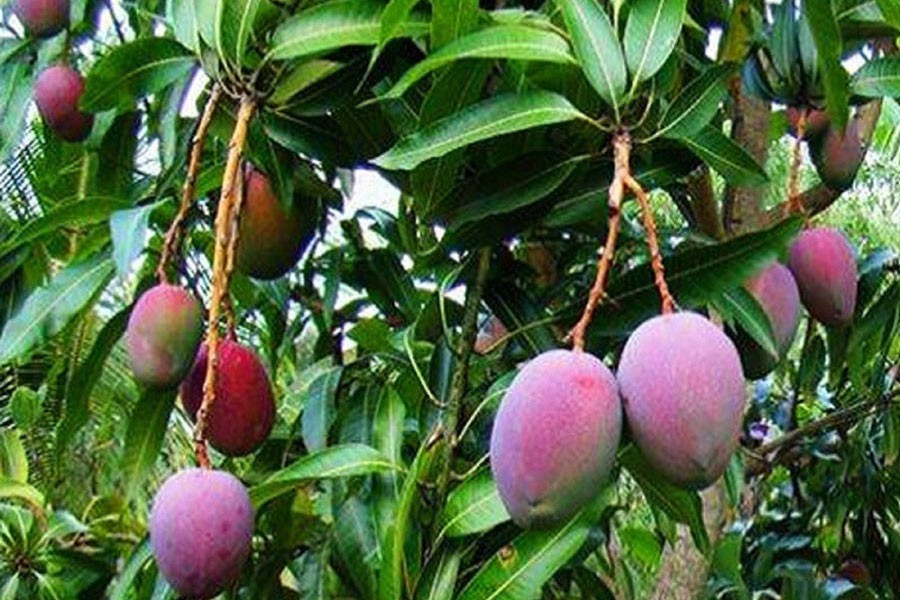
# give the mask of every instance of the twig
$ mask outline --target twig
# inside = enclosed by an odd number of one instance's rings
[[[669,314],[673,312],[675,307],[675,302],[669,290],[665,277],[664,268],[658,243],[658,239],[655,222],[647,193],[628,172],[625,177],[625,184],[635,195],[640,205],[644,227],[646,231],[646,239],[651,253],[651,264],[654,274],[654,279],[661,298],[661,314]]]
[[[468,383],[468,373],[469,361],[477,335],[478,314],[489,271],[492,251],[488,246],[478,251],[478,263],[474,282],[467,290],[465,300],[461,334],[457,343],[458,363],[453,375],[446,408],[442,416],[442,430],[449,435],[449,441],[444,452],[443,470],[440,477],[438,486],[440,499],[444,497],[450,479],[453,453],[458,440],[456,433],[461,405]]]
[[[167,268],[172,256],[178,253],[181,240],[181,229],[193,202],[196,182],[198,175],[204,143],[222,90],[218,85],[214,85],[191,141],[187,173],[182,189],[181,201],[179,209],[168,230],[165,237],[156,273],[161,284],[167,282]]]
[[[785,206],[785,217],[794,214],[801,214],[805,213],[805,209],[799,197],[799,172],[802,161],[802,143],[806,130],[808,109],[803,108],[800,112],[796,127],[796,138],[793,147],[791,164],[789,169],[788,186],[788,201]]]
[[[229,145],[229,151],[223,177],[222,190],[215,223],[215,244],[213,265],[212,290],[209,312],[209,322],[207,336],[207,365],[203,389],[203,399],[198,411],[194,437],[196,454],[201,467],[209,468],[210,464],[205,441],[205,435],[208,414],[215,401],[215,379],[219,338],[219,322],[222,299],[227,292],[230,273],[228,269],[231,228],[238,217],[240,191],[238,179],[241,157],[248,133],[249,123],[256,108],[254,100],[250,97],[244,97],[241,102],[235,125]]]
[[[606,240],[599,261],[594,283],[591,289],[581,317],[566,337],[566,341],[571,340],[574,350],[581,352],[584,348],[586,330],[597,306],[606,296],[605,285],[614,257],[621,216],[621,208],[625,187],[625,179],[629,170],[631,143],[628,131],[621,131],[613,137],[614,161],[614,178],[609,188],[608,199],[608,228]]]

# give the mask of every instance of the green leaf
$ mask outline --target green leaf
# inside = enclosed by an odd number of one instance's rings
[[[250,498],[257,507],[281,495],[291,491],[304,481],[364,475],[397,469],[398,466],[372,447],[360,444],[345,444],[333,446],[300,458],[289,466],[278,471],[250,490]]]
[[[107,359],[118,341],[125,332],[132,308],[128,307],[113,315],[104,325],[98,334],[88,355],[75,371],[70,381],[66,392],[64,413],[56,431],[56,449],[60,456],[64,454],[69,443],[80,428],[88,422],[90,412],[89,407],[91,393],[102,372]]]
[[[316,55],[347,46],[375,46],[379,41],[381,29],[381,16],[384,5],[376,0],[331,0],[300,12],[280,25],[274,32],[269,57],[273,59],[288,59]],[[420,35],[429,32],[429,21],[414,12],[396,31],[395,37],[407,37]]]
[[[408,19],[410,13],[419,0],[389,0],[381,16],[381,23],[379,35],[378,50],[373,54],[373,58],[379,54],[381,49],[401,31],[404,24]]]
[[[189,50],[171,38],[140,38],[128,43],[116,46],[93,66],[86,79],[85,90],[80,102],[81,108],[90,112],[98,112],[114,108],[127,109],[133,107],[139,99],[161,91],[174,82],[186,77],[195,64],[195,58]]]
[[[132,596],[131,594],[136,584],[136,580],[148,562],[152,561],[152,551],[150,545],[149,538],[145,538],[141,543],[135,546],[126,560],[120,574],[116,579],[110,591],[110,600],[129,600]]]
[[[383,96],[387,98],[399,98],[415,83],[427,74],[448,64],[465,59],[497,59],[550,62],[564,64],[574,64],[575,62],[564,39],[554,32],[545,31],[531,27],[512,25],[497,25],[476,32],[448,43],[408,70],[392,88]]]
[[[668,482],[650,466],[634,445],[629,445],[627,449],[620,453],[619,460],[637,482],[649,503],[660,509],[675,521],[689,526],[696,546],[705,555],[711,547],[703,520],[702,502],[697,492],[682,489]]]
[[[673,294],[680,305],[685,308],[700,306],[708,302],[717,295],[740,285],[761,268],[777,258],[802,227],[802,219],[792,218],[778,224],[769,229],[741,236],[725,242],[684,251],[665,258],[666,279]],[[629,332],[640,323],[658,313],[659,301],[650,264],[644,264],[629,271],[614,281],[609,290],[611,301],[599,307],[589,332],[607,335],[621,335]],[[568,309],[570,316],[580,312],[580,306]]]
[[[601,5],[595,0],[557,0],[571,36],[575,54],[589,82],[599,94],[613,109],[616,121],[620,120],[620,109],[624,102],[623,98],[627,84],[626,62],[617,35]]]
[[[602,511],[611,499],[613,486],[607,486],[602,492],[598,489],[598,498],[562,524],[550,529],[528,531],[519,535],[508,545],[497,551],[472,578],[458,596],[458,600],[534,599],[539,598],[542,585],[571,559],[586,541],[591,528],[597,522]]]
[[[881,12],[883,17],[886,22],[896,29],[900,29],[900,4],[899,4],[893,0],[876,0],[876,3]]]
[[[696,155],[719,173],[730,184],[740,186],[752,186],[765,184],[768,179],[762,167],[741,147],[721,132],[717,127],[706,125],[699,131],[691,135],[678,137],[678,141],[689,148]]]
[[[38,489],[24,482],[8,479],[4,477],[0,477],[0,499],[4,499],[9,498],[21,500],[38,508],[44,507],[44,496]]]
[[[656,74],[670,56],[679,38],[686,11],[686,0],[635,0],[631,5],[624,35],[624,49],[626,62],[631,73],[634,87]]]
[[[650,138],[662,137],[677,138],[692,136],[708,125],[716,113],[721,102],[727,93],[726,81],[733,72],[733,67],[726,64],[711,67],[685,87],[663,114],[658,129]]]
[[[851,90],[853,94],[866,97],[877,98],[886,96],[893,97],[900,96],[900,57],[883,57],[867,61],[853,76],[851,82]]]
[[[217,0],[216,5],[215,38],[214,42],[216,51],[221,58],[237,66],[247,65],[247,58],[249,54],[247,47],[252,36],[257,15],[263,5],[263,0]]]
[[[304,443],[309,450],[313,452],[324,449],[327,445],[328,432],[334,420],[335,404],[335,397],[340,381],[342,373],[342,367],[336,367],[327,370],[316,378],[310,383],[305,395],[301,420],[302,430]]]
[[[483,470],[458,486],[448,495],[446,503],[438,518],[438,538],[463,536],[488,530],[510,518],[500,498],[498,490],[489,470]]]
[[[118,211],[112,214],[110,218],[110,225],[113,248],[112,254],[119,277],[127,277],[131,271],[131,265],[140,255],[146,244],[150,217],[152,212],[160,203],[155,203],[131,209]]]
[[[24,483],[28,481],[29,470],[27,456],[18,430],[10,428],[0,429],[0,477],[5,479]]]
[[[127,496],[132,497],[141,487],[155,464],[163,442],[177,394],[175,390],[160,390],[144,389],[130,417],[126,433],[122,461],[122,479],[125,483]]]
[[[431,47],[435,49],[466,34],[475,28],[478,22],[479,12],[479,0],[432,0],[431,39]]]
[[[713,301],[718,311],[728,320],[739,326],[764,350],[774,358],[779,358],[779,351],[770,320],[767,314],[753,295],[748,292],[744,287],[740,286],[727,291]]]
[[[86,307],[105,285],[113,273],[113,265],[107,255],[101,253],[85,261],[70,265],[58,273],[49,283],[33,292],[16,315],[7,322],[0,337],[0,364],[26,356],[33,350],[58,334]]]
[[[825,374],[826,349],[823,339],[820,335],[815,335],[804,350],[798,369],[796,385],[797,389],[810,393],[814,392],[819,382]]]
[[[803,14],[808,22],[818,55],[818,61],[825,90],[826,102],[828,114],[835,127],[842,130],[847,124],[849,108],[849,92],[847,82],[847,74],[841,62],[843,49],[840,31],[835,17],[832,0],[803,0],[802,5]]]
[[[371,509],[358,498],[354,496],[346,501],[340,511],[335,524],[335,538],[337,549],[350,576],[363,598],[376,598],[377,582],[375,568],[379,558],[379,548]]]
[[[454,591],[458,577],[463,552],[462,549],[453,547],[442,549],[437,557],[432,557],[427,564],[426,569],[418,583],[415,595],[415,600],[452,600]]]
[[[29,124],[27,116],[33,87],[34,69],[24,52],[23,56],[10,58],[0,63],[0,80],[3,84],[0,94],[0,161],[5,161],[18,145],[24,131]]]
[[[497,96],[468,107],[457,113],[440,120],[403,139],[387,152],[376,158],[372,162],[386,169],[408,170],[429,159],[441,156],[470,144],[515,132],[540,126],[587,118],[559,94],[542,91],[532,91],[519,94],[508,94]]]

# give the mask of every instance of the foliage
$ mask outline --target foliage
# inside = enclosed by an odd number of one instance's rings
[[[281,202],[301,206],[316,231],[299,264],[283,278],[263,283],[236,272],[230,289],[239,340],[256,349],[274,382],[279,414],[270,439],[251,458],[212,458],[247,484],[257,510],[254,555],[227,598],[651,598],[681,537],[702,556],[707,597],[897,597],[900,550],[898,361],[900,357],[900,274],[896,178],[900,109],[887,99],[857,184],[820,219],[843,226],[860,250],[859,304],[852,328],[835,331],[810,322],[774,375],[753,384],[740,451],[722,482],[729,523],[706,529],[701,495],[665,483],[625,441],[611,483],[574,517],[549,530],[520,531],[510,522],[485,464],[493,414],[519,363],[562,343],[594,279],[596,254],[607,223],[613,136],[629,131],[634,176],[652,195],[668,279],[679,305],[741,326],[770,348],[771,327],[740,283],[786,250],[803,219],[781,219],[793,148],[779,103],[826,106],[835,124],[900,92],[900,64],[885,41],[900,36],[900,17],[891,2],[840,0],[794,2],[649,0],[522,2],[331,0],[300,3],[265,0],[72,1],[70,30],[48,40],[29,39],[5,3],[0,38],[0,419],[0,598],[175,598],[156,570],[146,539],[148,504],[164,476],[194,463],[191,424],[173,393],[142,390],[131,378],[121,337],[134,299],[150,286],[185,180],[193,130],[215,84],[224,89],[205,143],[176,278],[200,298],[210,299],[215,217],[228,146],[242,96],[257,102],[245,156],[268,175]],[[614,366],[627,333],[659,309],[636,203],[627,202],[609,293],[588,331],[588,349]],[[83,145],[59,142],[29,107],[30,86],[43,67],[65,59],[87,75],[81,108],[96,115],[93,133]],[[767,114],[759,157],[744,137],[739,120],[752,92]],[[362,172],[373,170],[400,191],[397,203],[369,206]],[[475,329],[497,317],[509,333],[472,353]],[[809,434],[759,460],[759,447],[797,431]],[[854,585],[843,568],[850,559],[866,564],[871,581]],[[813,190],[819,179],[807,168],[799,180]],[[747,223],[733,218],[754,195]],[[864,65],[851,76],[842,60],[851,58]],[[710,46],[712,31],[723,32],[718,49]]]

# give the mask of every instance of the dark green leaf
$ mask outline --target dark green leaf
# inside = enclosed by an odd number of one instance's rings
[[[626,63],[617,35],[601,5],[594,0],[557,0],[571,36],[575,54],[588,80],[601,97],[608,102],[613,109],[616,120],[619,120],[621,107],[624,103],[624,96],[627,83]]]
[[[731,65],[719,65],[710,68],[685,87],[663,114],[658,129],[650,138],[661,137],[677,138],[692,136],[708,125],[718,109],[720,103],[727,93],[726,80],[733,72]]]
[[[700,130],[689,136],[678,137],[678,141],[686,146],[700,158],[725,178],[727,182],[733,185],[761,185],[767,182],[767,177],[761,166],[743,149],[714,126],[706,125]]]
[[[167,430],[171,412],[174,406],[176,395],[176,390],[147,390],[143,391],[139,400],[129,419],[125,440],[122,461],[122,477],[129,496],[141,489],[145,479],[155,464]]]
[[[26,430],[34,425],[41,416],[43,399],[42,394],[24,386],[19,386],[13,393],[9,401],[9,409],[16,426],[24,430]]]
[[[744,287],[737,287],[729,290],[713,300],[714,304],[719,312],[728,320],[737,325],[744,331],[762,348],[773,357],[778,358],[779,350],[774,335],[771,322],[767,314],[753,295],[748,292]]]
[[[335,538],[338,550],[346,568],[363,598],[376,598],[377,582],[375,568],[378,564],[379,550],[371,509],[356,497],[351,497],[341,509],[335,524]]]
[[[842,64],[842,42],[839,28],[837,24],[831,0],[804,0],[802,4],[803,14],[808,22],[818,55],[818,61],[825,90],[827,110],[833,124],[841,130],[847,123],[849,96],[847,74]]]
[[[562,96],[545,91],[532,91],[519,94],[507,94],[488,99],[434,123],[403,139],[386,153],[371,161],[386,169],[410,169],[431,158],[438,157],[473,143],[497,137],[502,135],[535,127],[586,118]]]
[[[445,505],[438,518],[438,538],[463,536],[488,530],[510,518],[502,502],[489,470],[483,470],[459,485],[449,494]]]
[[[624,49],[626,61],[633,80],[633,87],[656,74],[670,56],[679,38],[686,11],[687,0],[635,0],[631,4],[624,37]]]
[[[437,48],[470,32],[477,25],[479,13],[479,5],[478,0],[432,0],[431,42],[432,48]]]

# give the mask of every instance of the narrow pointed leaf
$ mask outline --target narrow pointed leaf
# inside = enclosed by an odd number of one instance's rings
[[[488,99],[429,125],[403,139],[387,152],[371,161],[382,168],[408,170],[429,159],[438,157],[473,143],[497,137],[505,134],[546,125],[586,118],[561,95],[544,91],[533,91],[520,94],[507,94]]]
[[[762,168],[746,151],[725,135],[716,127],[707,125],[692,135],[679,137],[678,141],[686,146],[696,155],[725,178],[727,182],[733,185],[761,185],[767,182],[767,176]]]
[[[707,126],[716,113],[721,102],[727,93],[726,80],[734,71],[730,65],[720,65],[708,69],[684,88],[663,114],[658,128],[652,137],[665,137],[674,138],[691,136]]]
[[[803,13],[809,25],[818,55],[818,62],[825,91],[827,110],[833,124],[841,129],[846,125],[849,111],[849,95],[847,74],[842,64],[842,42],[839,27],[836,20],[832,0],[805,0],[802,4]]]
[[[330,447],[303,457],[287,467],[275,473],[250,490],[251,499],[257,507],[274,498],[295,489],[301,482],[308,480],[316,480],[363,475],[397,469],[396,465],[374,448],[361,444],[344,444]]]
[[[627,83],[626,63],[617,35],[601,5],[595,0],[557,0],[571,36],[575,54],[588,80],[603,99],[610,104],[618,120]]]
[[[713,304],[722,315],[733,324],[739,326],[744,331],[771,356],[777,358],[779,353],[771,322],[767,314],[756,299],[744,287],[737,287],[727,291],[713,300]]]
[[[896,97],[900,96],[900,57],[885,57],[871,60],[865,63],[854,75],[851,82],[851,89],[853,93],[860,96],[876,98],[885,96]]]
[[[447,44],[407,71],[397,83],[385,94],[385,98],[396,98],[401,96],[416,82],[427,74],[441,67],[456,61],[470,58],[487,59],[500,59],[550,62],[564,64],[574,64],[575,60],[571,53],[565,40],[556,33],[529,27],[513,25],[499,25],[481,30]]]
[[[142,394],[130,417],[125,439],[125,444],[122,460],[122,477],[127,486],[127,495],[131,496],[141,488],[144,481],[156,462],[167,429],[170,415],[175,403],[176,390],[153,390],[147,389]]]
[[[314,55],[349,46],[373,46],[378,43],[381,29],[381,17],[384,5],[376,0],[331,0],[303,11],[287,20],[276,29],[273,35],[270,57],[274,59],[288,59]],[[429,21],[424,17],[413,12],[395,33],[394,37],[419,35],[429,32]]]
[[[489,470],[483,470],[458,486],[448,495],[447,501],[438,519],[439,527],[438,537],[456,537],[486,531],[510,518],[500,498],[498,490]]]
[[[670,56],[679,38],[686,11],[686,0],[638,0],[632,1],[624,36],[624,49],[626,61],[635,86],[656,74]]]

